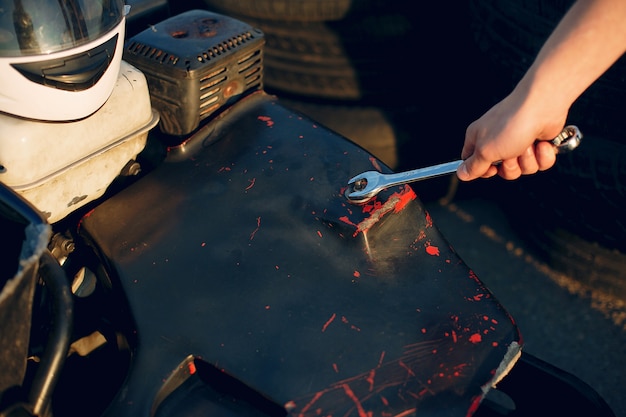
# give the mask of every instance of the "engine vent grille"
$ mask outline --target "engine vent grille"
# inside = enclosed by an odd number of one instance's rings
[[[161,113],[160,127],[163,132],[174,135],[185,135],[195,130],[204,119],[249,93],[263,88],[263,48],[265,41],[262,32],[236,19],[203,10],[194,10],[170,18],[144,31],[127,41],[125,46],[124,59],[138,68],[146,75],[154,107]]]

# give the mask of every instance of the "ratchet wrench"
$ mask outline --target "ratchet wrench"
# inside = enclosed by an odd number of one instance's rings
[[[383,174],[377,171],[367,171],[355,176],[348,181],[348,189],[345,194],[349,201],[357,204],[366,202],[378,194],[382,190],[393,186],[400,185],[449,174],[454,173],[463,160],[458,160],[432,166],[398,173],[388,174]],[[555,148],[557,153],[564,153],[569,152],[576,148],[580,143],[582,139],[582,134],[576,125],[567,125],[558,136],[551,140],[551,142]],[[498,161],[493,165],[498,165],[502,161]]]

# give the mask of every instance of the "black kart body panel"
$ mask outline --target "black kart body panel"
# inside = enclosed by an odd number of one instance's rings
[[[365,205],[351,205],[344,196],[347,178],[368,169],[390,170],[357,145],[280,104],[276,98],[259,91],[236,104],[186,142],[171,149],[165,162],[130,186],[95,207],[82,219],[80,233],[98,252],[127,304],[132,320],[132,359],[128,377],[105,414],[112,416],[223,415],[374,416],[426,415],[464,416],[476,409],[485,391],[506,365],[514,362],[521,345],[519,331],[510,316],[441,235],[410,186],[385,190]]]

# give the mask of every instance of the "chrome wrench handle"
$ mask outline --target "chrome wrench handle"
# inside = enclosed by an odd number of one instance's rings
[[[356,203],[362,203],[372,198],[384,189],[394,186],[400,185],[454,173],[463,161],[459,160],[427,167],[397,173],[387,174],[383,174],[377,171],[367,171],[355,176],[348,181],[349,186],[346,195],[349,201]],[[551,140],[552,143],[557,153],[564,153],[569,152],[576,148],[580,143],[582,139],[582,134],[578,128],[572,124],[564,128],[558,136]],[[498,165],[502,161],[498,161],[493,164]]]

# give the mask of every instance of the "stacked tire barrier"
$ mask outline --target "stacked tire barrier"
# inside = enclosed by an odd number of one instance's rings
[[[546,172],[520,179],[516,191],[507,194],[505,203],[512,210],[517,210],[524,221],[520,228],[554,267],[577,278],[594,281],[598,279],[619,280],[626,296],[626,169],[626,133],[622,128],[622,121],[626,115],[626,57],[622,57],[575,102],[569,115],[568,123],[578,125],[585,136],[579,149],[569,155],[560,155],[554,168]],[[492,0],[470,0],[470,17],[473,36],[479,50],[487,56],[508,85],[507,90],[512,89],[530,65],[544,42],[573,1],[517,0],[504,2]]]

